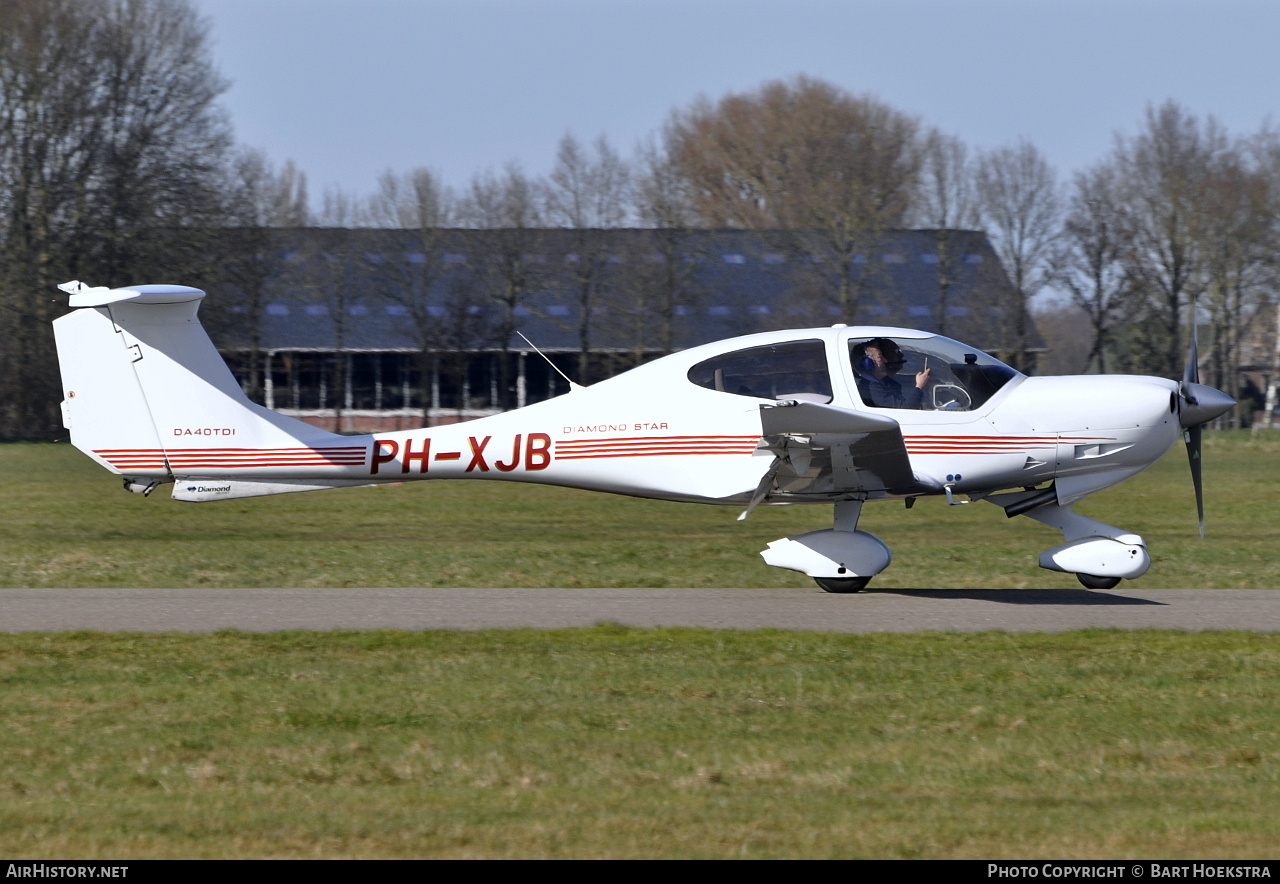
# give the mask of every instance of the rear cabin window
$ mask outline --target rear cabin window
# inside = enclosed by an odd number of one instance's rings
[[[745,349],[720,355],[696,364],[688,371],[688,379],[696,385],[721,392],[767,399],[796,399],[826,403],[831,401],[833,397],[825,345],[821,340],[806,340]]]

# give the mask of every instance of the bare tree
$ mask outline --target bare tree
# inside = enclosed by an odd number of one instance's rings
[[[978,159],[976,183],[984,218],[995,249],[1009,274],[1011,285],[1009,301],[1002,309],[1008,331],[1004,338],[1012,343],[1008,358],[1015,368],[1029,369],[1030,301],[1049,280],[1051,250],[1060,227],[1060,202],[1054,173],[1037,148],[1029,142],[1021,141],[1015,146],[996,149],[982,154]]]
[[[1089,316],[1074,303],[1061,301],[1037,305],[1034,314],[1036,325],[1045,341],[1046,349],[1037,358],[1037,372],[1047,375],[1071,375],[1085,373],[1089,367],[1089,354],[1092,337],[1092,329]]]
[[[1132,305],[1129,297],[1130,283],[1122,260],[1129,250],[1129,235],[1124,223],[1117,169],[1113,165],[1104,163],[1075,176],[1059,249],[1053,254],[1053,280],[1068,292],[1071,302],[1088,316],[1092,341],[1084,367],[1096,366],[1098,373],[1106,373],[1108,346],[1116,326],[1126,320]]]
[[[1269,242],[1267,265],[1275,275],[1270,294],[1270,304],[1260,311],[1258,337],[1261,343],[1270,338],[1269,354],[1264,358],[1269,370],[1265,372],[1264,381],[1265,391],[1262,417],[1253,424],[1255,433],[1259,427],[1273,427],[1277,409],[1280,405],[1280,291],[1280,216],[1280,133],[1268,127],[1255,136],[1251,148],[1261,175],[1266,183],[1267,198],[1265,215],[1267,238]],[[1261,329],[1270,326],[1269,335]],[[1268,308],[1272,315],[1265,315]]]
[[[0,201],[4,211],[0,233],[0,424],[0,436],[37,437],[58,431],[58,385],[50,320],[57,314],[51,287],[88,262],[85,192],[98,165],[97,141],[101,123],[90,113],[95,104],[94,77],[81,48],[101,38],[102,22],[68,0],[28,0],[0,6]]]
[[[1198,217],[1199,228],[1197,232],[1205,273],[1204,307],[1210,327],[1208,359],[1211,384],[1234,393],[1241,386],[1242,337],[1251,319],[1265,303],[1276,282],[1276,269],[1271,260],[1272,240],[1267,208],[1271,199],[1266,174],[1254,165],[1242,145],[1233,144],[1216,156],[1206,179],[1206,198]],[[1218,420],[1224,424],[1240,426],[1240,407]]]
[[[639,148],[634,161],[635,176],[632,194],[635,214],[644,233],[629,240],[628,267],[624,282],[617,290],[618,309],[629,322],[623,339],[629,339],[633,364],[640,364],[645,351],[652,348],[663,354],[674,351],[678,317],[696,303],[702,293],[697,280],[703,239],[689,235],[699,224],[689,184],[672,163],[666,148],[651,140]]]
[[[687,110],[675,113],[667,125],[672,161],[691,186],[694,206],[705,225],[790,230],[796,255],[804,259],[828,297],[847,316],[856,315],[863,290],[873,279],[871,257],[886,230],[901,225],[914,199],[921,159],[918,121],[869,96],[854,97],[825,82],[802,76],[789,81],[774,81],[749,94],[730,94],[714,105],[702,98]]]
[[[366,221],[371,227],[431,232],[443,230],[452,224],[456,213],[454,196],[437,174],[424,167],[419,167],[400,175],[389,169],[379,177],[377,190],[368,202]]]
[[[310,290],[313,298],[307,309],[326,316],[332,332],[333,358],[320,372],[325,379],[322,398],[331,390],[335,432],[345,430],[344,413],[352,408],[352,354],[347,345],[351,311],[359,288],[357,284],[364,274],[368,241],[356,228],[365,220],[364,207],[356,194],[334,187],[325,191],[317,221],[320,229],[313,229],[304,240],[306,256],[299,264],[301,272],[295,283]]]
[[[101,68],[100,185],[96,196],[101,242],[100,264],[108,279],[128,274],[172,272],[175,248],[185,246],[195,260],[208,249],[207,232],[219,221],[221,168],[231,144],[230,126],[216,99],[228,86],[214,68],[208,47],[208,26],[186,0],[101,0],[106,26],[97,61]]]
[[[210,269],[211,230],[223,222],[219,186],[230,141],[228,124],[215,102],[225,85],[211,63],[206,26],[186,0],[12,0],[0,6],[0,208],[0,257],[4,288],[0,295],[0,362],[5,405],[0,409],[0,435],[43,435],[56,430],[58,395],[50,328],[53,306],[46,293],[52,285],[75,275],[114,285],[149,277]]]
[[[316,221],[317,226],[332,228],[352,228],[364,226],[368,219],[366,203],[354,192],[338,186],[332,186],[325,189],[321,201],[321,208]]]
[[[606,231],[620,227],[626,219],[629,207],[630,170],[603,135],[596,141],[593,152],[588,151],[569,133],[559,143],[556,162],[546,186],[546,218],[554,225],[568,231],[568,250],[564,257],[564,264],[573,281],[577,304],[578,372],[580,382],[589,383],[590,354],[592,349],[591,330],[593,315],[597,309],[608,309],[603,305],[597,305],[601,289],[608,285],[612,264],[620,258]]]
[[[452,228],[457,214],[456,199],[435,173],[422,167],[401,175],[387,170],[379,179],[379,189],[369,201],[367,221],[378,229],[375,234],[382,247],[371,272],[382,298],[403,308],[412,326],[416,343],[420,397],[426,426],[432,385],[442,353],[455,352],[461,338],[476,334],[477,321],[469,311],[474,305],[474,282],[464,289],[454,286],[446,295],[447,304],[439,303],[435,293],[448,275],[451,243],[457,238]],[[465,316],[455,316],[458,301],[465,300]],[[447,320],[438,315],[442,309],[448,312]],[[453,362],[465,359],[455,354]]]
[[[266,194],[270,201],[264,208],[267,212],[265,218],[271,227],[305,227],[313,223],[308,196],[306,176],[291,159],[285,162],[278,174],[271,169],[267,178],[268,188]]]
[[[964,142],[933,129],[924,140],[920,181],[915,209],[915,224],[933,231],[937,298],[935,325],[939,334],[947,334],[950,290],[961,278],[967,251],[952,233],[955,229],[970,230],[978,228],[981,222],[981,212],[975,182],[976,173]]]
[[[1204,207],[1208,171],[1226,145],[1225,134],[1215,120],[1203,123],[1173,101],[1147,109],[1142,130],[1133,138],[1118,138],[1113,158],[1124,186],[1125,224],[1132,238],[1124,264],[1134,284],[1137,312],[1132,341],[1131,368],[1180,377],[1186,357],[1184,314],[1193,313],[1207,282],[1199,238],[1203,225],[1198,218]]]
[[[494,339],[493,312],[486,309],[488,297],[473,275],[463,272],[450,278],[441,304],[435,308],[430,343],[433,350],[448,357],[440,361],[441,372],[452,385],[456,396],[457,419],[464,419],[464,410],[471,407],[473,398],[470,382],[471,356]]]
[[[476,283],[488,296],[498,312],[492,327],[500,352],[498,377],[499,407],[512,408],[515,399],[511,381],[510,345],[516,326],[516,310],[524,305],[535,286],[546,277],[544,215],[537,183],[531,179],[513,162],[500,173],[486,172],[473,178],[460,205],[459,214],[463,226],[485,231],[478,254],[471,256]]]
[[[269,293],[286,270],[280,254],[297,229],[306,226],[310,219],[306,193],[306,178],[290,159],[278,172],[261,150],[243,149],[234,157],[227,186],[227,229],[219,241],[221,256],[218,277],[232,284],[233,295],[222,303],[236,312],[215,314],[215,321],[206,320],[206,325],[216,335],[220,324],[228,327],[225,331],[247,337],[245,377],[246,394],[257,401],[263,401],[262,316]]]

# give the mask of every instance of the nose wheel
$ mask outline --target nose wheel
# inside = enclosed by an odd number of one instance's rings
[[[831,593],[855,593],[860,592],[869,584],[871,577],[841,578],[831,578],[815,577],[815,582],[825,591]]]
[[[1085,587],[1091,589],[1112,589],[1120,583],[1121,578],[1117,577],[1101,577],[1080,573],[1075,574],[1079,582]]]

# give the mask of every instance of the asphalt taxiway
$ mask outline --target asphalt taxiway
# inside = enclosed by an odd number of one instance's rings
[[[849,595],[828,594],[814,587],[781,589],[577,588],[566,589],[434,588],[174,589],[0,589],[0,632],[92,630],[205,632],[227,628],[254,631],[350,629],[453,629],[582,627],[606,621],[641,627],[678,626],[741,629],[773,628],[840,632],[973,631],[994,630],[1053,632],[1086,628],[1280,631],[1280,591],[1273,589],[1007,589],[884,589]]]

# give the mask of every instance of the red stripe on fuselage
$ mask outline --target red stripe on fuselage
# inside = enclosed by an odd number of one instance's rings
[[[703,436],[665,436],[623,437],[583,440],[559,440],[556,445],[556,460],[563,460],[632,457],[734,454],[744,454],[755,451],[759,436],[731,435],[707,435]]]
[[[173,467],[186,469],[207,468],[259,468],[289,466],[361,466],[366,462],[367,450],[360,445],[317,449],[305,448],[275,448],[271,449],[233,448],[139,449],[105,449],[94,451],[113,466],[120,468],[165,468],[166,462]]]

